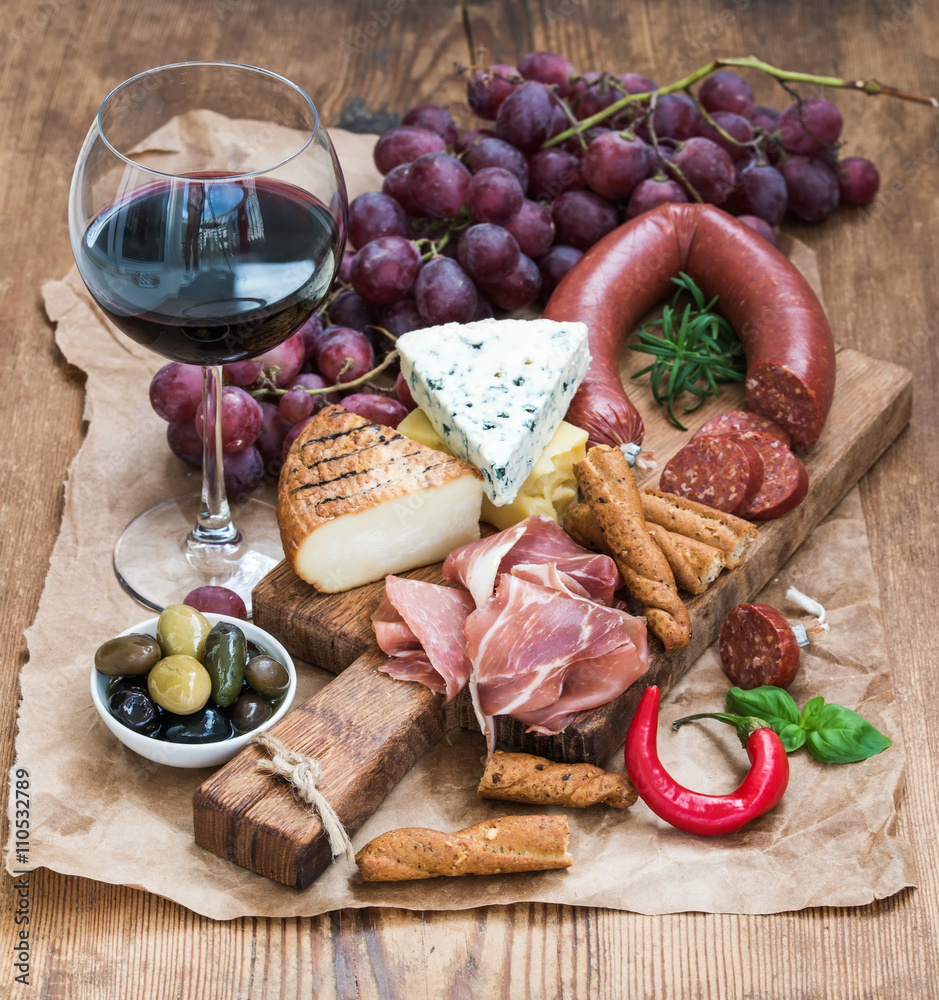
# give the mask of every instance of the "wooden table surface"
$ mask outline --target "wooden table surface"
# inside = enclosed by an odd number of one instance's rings
[[[847,93],[838,95],[848,152],[871,157],[883,171],[882,191],[874,207],[858,212],[842,210],[821,225],[785,225],[817,251],[836,341],[914,369],[914,422],[861,484],[908,758],[908,779],[899,810],[899,829],[914,845],[919,887],[867,907],[757,916],[683,914],[655,917],[598,909],[527,905],[445,913],[368,909],[337,912],[312,919],[211,921],[144,892],[36,870],[29,878],[30,986],[15,984],[12,951],[19,895],[11,877],[0,876],[0,995],[70,998],[360,997],[386,1000],[443,997],[922,998],[939,996],[939,695],[934,578],[939,559],[935,521],[939,479],[939,165],[939,110]],[[3,347],[0,558],[0,696],[3,768],[12,765],[19,670],[27,655],[22,632],[33,620],[63,508],[65,472],[82,439],[82,376],[59,355],[41,306],[40,285],[71,267],[65,208],[72,166],[97,105],[112,85],[150,66],[184,59],[217,58],[260,64],[292,77],[313,95],[330,127],[398,114],[417,102],[460,103],[465,92],[453,64],[468,61],[458,5],[424,0],[301,3],[284,0],[147,0],[3,0],[0,4],[0,331]],[[490,61],[511,62],[533,48],[562,50],[580,69],[635,70],[669,83],[717,56],[754,54],[784,68],[879,80],[921,94],[939,95],[939,18],[928,0],[785,1],[665,0],[507,0],[469,4],[473,34]],[[781,107],[787,98],[771,80],[754,80],[758,101]]]

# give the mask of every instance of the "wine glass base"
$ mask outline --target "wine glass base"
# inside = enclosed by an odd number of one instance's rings
[[[284,556],[273,505],[253,497],[236,505],[234,515],[239,534],[235,542],[222,544],[193,544],[188,536],[199,515],[201,496],[195,493],[164,501],[142,513],[130,523],[119,538],[114,551],[114,568],[120,583],[129,594],[142,604],[159,612],[168,604],[179,603],[196,587],[210,585],[227,587],[241,596],[251,614],[251,590]]]

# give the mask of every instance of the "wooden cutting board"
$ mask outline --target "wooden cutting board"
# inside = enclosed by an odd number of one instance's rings
[[[465,692],[449,706],[418,684],[395,681],[376,669],[387,659],[375,646],[370,617],[382,596],[382,581],[338,595],[317,594],[282,562],[253,592],[253,621],[277,636],[293,655],[341,675],[311,699],[291,711],[272,732],[294,750],[318,758],[323,771],[320,787],[351,835],[413,763],[453,724],[476,729],[475,718]],[[838,351],[836,397],[819,444],[804,459],[811,485],[805,502],[781,518],[759,524],[759,535],[743,565],[723,573],[705,593],[688,601],[692,625],[691,645],[678,653],[665,653],[657,639],[650,642],[650,671],[621,697],[605,707],[581,713],[562,735],[551,737],[524,733],[524,727],[506,716],[498,719],[499,744],[564,761],[605,762],[622,742],[642,689],[655,682],[666,693],[715,639],[725,615],[737,604],[751,600],[908,424],[912,409],[911,374],[905,369],[844,348]],[[310,884],[331,860],[321,824],[297,803],[285,785],[256,772],[257,750],[249,747],[201,786],[194,800],[195,841],[213,852],[278,881],[301,888]],[[687,432],[670,426],[644,386],[636,383],[629,392],[646,419],[646,442],[660,466],[713,414],[744,405],[742,385],[730,387],[689,419]],[[441,581],[439,564],[405,574],[434,582]],[[656,483],[657,471],[644,479]]]

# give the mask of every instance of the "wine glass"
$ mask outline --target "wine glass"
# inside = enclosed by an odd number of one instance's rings
[[[256,357],[286,340],[310,315],[331,285],[344,249],[348,208],[342,172],[313,102],[300,88],[277,74],[251,66],[218,62],[186,62],[148,70],[119,85],[106,97],[86,138],[74,171],[69,198],[69,231],[77,267],[91,295],[121,332],[165,358],[202,367],[203,491],[157,504],[133,520],[115,545],[114,567],[121,584],[142,603],[159,611],[202,585],[226,586],[240,594],[250,608],[250,589],[284,556],[272,506],[254,498],[237,505],[237,528],[224,489],[221,411],[223,364]]]

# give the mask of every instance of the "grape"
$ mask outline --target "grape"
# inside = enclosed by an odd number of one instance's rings
[[[408,190],[408,179],[410,171],[410,163],[395,166],[386,176],[382,186],[382,192],[395,199],[408,216],[420,215],[421,210],[412,198]],[[346,283],[350,279],[346,278]]]
[[[617,76],[627,94],[649,93],[657,89],[657,84],[652,80],[645,76],[631,72],[627,72]]]
[[[290,450],[294,442],[315,418],[311,417],[306,420],[293,426],[287,433],[283,441],[281,457],[281,462],[286,462]]]
[[[592,116],[608,107],[623,96],[611,84],[608,75],[598,72],[589,72],[583,74],[577,85],[576,91],[572,103],[574,114],[578,120],[583,120]]]
[[[356,252],[347,245],[344,252],[333,284],[348,285],[351,280],[351,266]]]
[[[451,218],[457,216],[466,200],[471,175],[468,169],[456,158],[443,152],[436,152],[422,156],[413,162],[408,177],[408,191],[411,198],[424,214],[437,218]]]
[[[259,403],[242,388],[234,386],[225,386],[221,393],[221,427],[222,449],[225,454],[232,454],[242,451],[254,443],[260,432],[263,419],[263,413]],[[201,402],[195,416],[195,425],[200,437],[204,437],[204,413]]]
[[[149,390],[149,397],[152,408],[161,418],[169,422],[189,421],[193,419],[202,399],[202,370],[200,366],[183,364],[178,362],[170,362],[162,367],[152,378]]]
[[[756,106],[751,116],[751,123],[755,129],[761,128],[770,133],[776,130],[780,114],[778,110],[774,108],[765,106]]]
[[[513,271],[517,265],[520,251],[518,243],[513,235],[505,228],[492,224],[485,223],[468,227],[461,235],[458,246],[458,259],[461,265],[472,278],[478,281],[494,280],[500,275]]]
[[[582,251],[574,247],[562,244],[556,244],[537,262],[542,276],[542,294],[545,298],[550,296],[561,280],[580,259],[583,255]]]
[[[301,326],[296,332],[302,339],[304,346],[304,360],[308,361],[314,356],[317,343],[323,332],[324,327],[322,317],[319,312],[314,312]]]
[[[410,292],[420,268],[421,256],[417,248],[410,240],[397,236],[387,236],[371,241],[357,252],[352,269],[352,283],[356,292],[367,302],[379,305],[388,305],[402,298]]]
[[[872,162],[862,157],[849,157],[838,162],[837,173],[841,200],[856,205],[863,205],[871,202],[876,195],[879,188],[880,180],[879,172]]]
[[[555,98],[543,83],[528,81],[519,86],[500,106],[496,119],[496,130],[499,137],[526,153],[533,152],[543,144],[550,135],[553,121]]]
[[[374,352],[371,342],[364,333],[347,327],[333,327],[326,331],[316,355],[316,365],[327,384],[337,384],[351,381],[364,375],[375,367]]]
[[[284,420],[292,424],[302,421],[313,414],[315,404],[312,396],[301,387],[290,388],[280,399],[279,410]]]
[[[762,236],[775,247],[779,247],[775,232],[772,227],[763,219],[754,215],[742,214],[737,217],[739,221],[746,225]]]
[[[477,304],[477,295],[474,283],[458,262],[446,257],[436,257],[422,267],[415,283],[415,297],[419,314],[429,326],[451,322],[466,323],[473,317]]]
[[[674,180],[658,177],[645,179],[637,185],[632,194],[626,207],[625,218],[629,220],[664,203],[673,202],[688,202],[688,196],[681,184]]]
[[[510,311],[524,308],[535,302],[541,290],[541,273],[533,260],[521,253],[518,265],[511,273],[499,278],[497,282],[487,283],[483,286],[497,307]]]
[[[398,400],[408,413],[418,407],[412,396],[403,373],[399,373],[396,378],[395,385],[395,390]]]
[[[592,191],[568,191],[556,198],[551,205],[551,213],[556,229],[556,241],[586,250],[614,228],[617,223],[617,215],[615,207],[607,200]]]
[[[353,393],[343,397],[341,405],[347,410],[375,423],[390,427],[395,429],[408,412],[407,408],[395,398],[375,393]]]
[[[466,154],[479,142],[483,139],[488,138],[497,138],[495,131],[484,128],[467,130],[459,135],[455,144],[455,149],[458,154]]]
[[[201,438],[193,420],[183,420],[169,423],[167,427],[167,441],[171,451],[174,455],[193,467],[200,468],[203,463],[203,446]]]
[[[727,71],[718,71],[707,77],[703,82],[698,93],[698,97],[703,107],[710,112],[731,112],[749,118],[754,112],[755,103],[752,89],[747,81],[735,73]]]
[[[194,589],[183,599],[182,603],[200,612],[226,615],[247,621],[247,610],[243,599],[235,592],[227,588],[219,586],[203,586]]]
[[[787,186],[782,174],[775,167],[767,165],[756,165],[742,171],[733,200],[733,209],[736,214],[755,216],[763,220],[771,227],[780,224],[785,214],[788,202]]]
[[[457,140],[458,130],[455,122],[449,111],[439,105],[429,104],[422,104],[410,108],[403,117],[401,125],[426,129],[440,135],[444,140],[447,146],[454,146]]]
[[[553,107],[552,122],[550,127],[549,138],[551,138],[571,127],[571,123],[565,106],[561,101],[555,100]]]
[[[472,175],[466,195],[466,204],[471,217],[480,222],[486,223],[505,224],[516,216],[524,199],[524,192],[516,176],[504,168],[495,166],[482,169]]]
[[[539,257],[548,251],[554,240],[555,226],[550,212],[547,208],[532,200],[525,199],[519,211],[513,219],[505,225],[506,231],[514,237],[521,252],[527,256],[534,258]]]
[[[574,90],[572,78],[576,76],[577,71],[571,62],[559,54],[548,51],[538,51],[526,54],[519,62],[518,70],[525,79],[556,86],[558,94],[563,98],[570,97]]]
[[[711,140],[701,137],[688,139],[676,153],[672,161],[704,201],[717,205],[723,203],[734,190],[735,178],[733,163],[728,153]]]
[[[253,444],[241,451],[226,456],[223,467],[223,474],[226,493],[229,500],[237,502],[245,498],[257,488],[263,479],[265,468],[263,459],[259,451]]]
[[[261,370],[261,363],[256,359],[248,359],[223,365],[223,372],[227,383],[243,387],[250,386],[257,378]]]
[[[745,145],[753,140],[754,133],[752,124],[747,118],[735,113],[723,111],[716,111],[712,116],[717,125],[738,142],[733,143],[724,138],[716,128],[703,120],[699,128],[699,134],[703,137],[708,138],[727,151],[733,161],[739,161],[749,156],[752,152],[752,147]]]
[[[318,373],[302,373],[294,380],[288,388],[300,387],[305,390],[322,389],[332,384],[328,382]],[[340,402],[340,393],[336,391],[327,393],[318,393],[310,397],[314,403],[314,414],[328,404]]]
[[[421,156],[429,153],[446,151],[446,143],[442,137],[435,132],[426,129],[401,126],[386,131],[378,140],[374,150],[374,162],[380,173],[386,175],[396,166],[412,162]]]
[[[339,326],[350,327],[364,332],[367,327],[375,323],[377,319],[377,307],[365,300],[359,293],[352,289],[348,289],[339,293],[328,307],[328,315],[331,326]]]
[[[581,160],[575,155],[563,149],[554,147],[537,151],[530,156],[528,163],[529,175],[528,190],[533,197],[551,200],[566,191],[571,190],[583,189],[586,185],[581,167]]]
[[[791,211],[799,217],[807,221],[819,221],[831,213],[839,202],[839,187],[837,178],[829,167],[813,159],[803,156],[794,156],[779,165],[779,170],[785,180],[788,196],[788,204]]]
[[[418,312],[415,299],[408,296],[384,308],[381,313],[378,324],[396,337],[413,330],[422,328],[424,323]]]
[[[491,302],[477,289],[477,306],[471,321],[474,322],[494,318],[494,308]]]
[[[305,344],[303,336],[298,331],[279,345],[264,353],[257,359],[261,365],[261,372],[251,387],[256,389],[271,385],[282,388],[298,373],[305,360]]]
[[[279,405],[263,400],[260,404],[263,414],[262,427],[254,446],[261,455],[265,470],[272,476],[279,473],[282,462],[283,442],[291,426],[289,422],[284,420],[280,413]]]
[[[701,121],[700,112],[690,97],[684,94],[669,94],[658,99],[652,118],[652,123],[658,138],[671,138],[681,141],[689,139],[696,135]],[[648,124],[644,123],[635,130],[642,139],[649,139]]]
[[[627,198],[638,183],[649,174],[648,145],[640,138],[624,138],[619,132],[607,132],[590,142],[583,163],[583,171],[587,184],[600,195],[612,200]]]
[[[485,137],[478,142],[467,152],[466,165],[473,174],[483,169],[490,167],[501,167],[510,171],[516,176],[523,190],[527,188],[529,180],[529,169],[525,156],[511,144],[497,137]]]
[[[794,154],[813,154],[836,143],[841,133],[843,123],[841,114],[833,103],[823,98],[811,98],[799,104],[793,104],[786,108],[780,115],[777,126],[782,135],[782,146],[788,152]]]
[[[517,67],[505,64],[495,64],[473,74],[467,84],[467,102],[472,110],[481,118],[495,121],[499,109],[506,98],[520,85],[509,81],[513,79],[522,80]]]
[[[399,202],[387,194],[370,190],[354,198],[349,207],[348,222],[348,234],[353,245],[358,248],[379,237],[391,235],[402,236],[406,229],[406,214]]]

